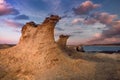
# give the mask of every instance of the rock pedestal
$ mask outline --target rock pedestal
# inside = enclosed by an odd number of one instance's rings
[[[60,35],[58,40],[57,43],[61,48],[66,48],[67,41],[69,37],[69,35]]]

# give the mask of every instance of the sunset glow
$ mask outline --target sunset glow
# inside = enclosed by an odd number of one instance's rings
[[[74,43],[78,44],[85,43],[98,43],[102,44],[107,42],[112,43],[120,43],[120,10],[119,6],[120,0],[105,0],[101,1],[97,0],[0,0],[0,43],[17,43],[20,37],[21,33],[22,26],[27,22],[32,21],[37,22],[35,23],[40,24],[44,19],[46,17],[52,14],[56,14],[62,17],[63,17],[57,25],[55,29],[55,38],[62,34],[66,34],[71,35],[69,41],[68,39],[68,43]]]

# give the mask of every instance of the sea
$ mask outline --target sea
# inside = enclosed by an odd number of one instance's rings
[[[83,50],[86,52],[102,52],[115,53],[113,52],[117,53],[120,53],[120,46],[83,46]]]

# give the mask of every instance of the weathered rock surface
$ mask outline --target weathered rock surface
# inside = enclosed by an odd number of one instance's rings
[[[58,40],[57,43],[61,48],[66,48],[67,41],[69,37],[69,35],[60,35]]]
[[[83,46],[77,46],[76,49],[76,51],[80,52],[84,52]]]
[[[36,25],[34,22],[30,22],[23,26],[22,33],[22,35],[18,44],[14,47],[8,49],[2,50],[0,50],[0,80],[110,80],[112,74],[112,79],[113,80],[119,80],[120,78],[119,76],[120,72],[119,64],[115,64],[116,66],[117,67],[110,66],[114,64],[109,63],[109,64],[109,66],[100,65],[100,62],[99,64],[93,61],[89,61],[82,59],[72,59],[68,56],[59,48],[54,39],[54,28],[56,24],[60,19],[60,17],[56,15],[51,15],[50,17],[46,18],[44,22],[41,24]],[[108,66],[108,70],[105,73],[101,71],[102,69],[100,68],[104,68],[107,69]],[[113,73],[110,71],[114,69]],[[102,63],[104,64],[108,64],[108,63]],[[104,75],[108,74],[107,75],[107,76]],[[111,72],[110,74],[108,73]]]
[[[67,53],[67,55],[71,56],[71,54],[73,54],[77,52],[76,50],[67,46],[67,40],[69,39],[70,35],[60,35],[58,40],[57,43],[60,49],[66,53]]]

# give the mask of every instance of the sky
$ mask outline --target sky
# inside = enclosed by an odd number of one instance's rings
[[[0,44],[14,44],[18,43],[19,39],[21,35],[21,30],[23,26],[26,22],[34,21],[37,24],[41,24],[45,18],[46,17],[51,15],[52,14],[58,15],[62,17],[62,18],[56,26],[55,29],[55,39],[57,40],[59,35],[63,34],[66,35],[70,35],[70,37],[68,41],[68,44],[103,44],[120,43],[120,7],[119,9],[120,0],[0,0]]]

